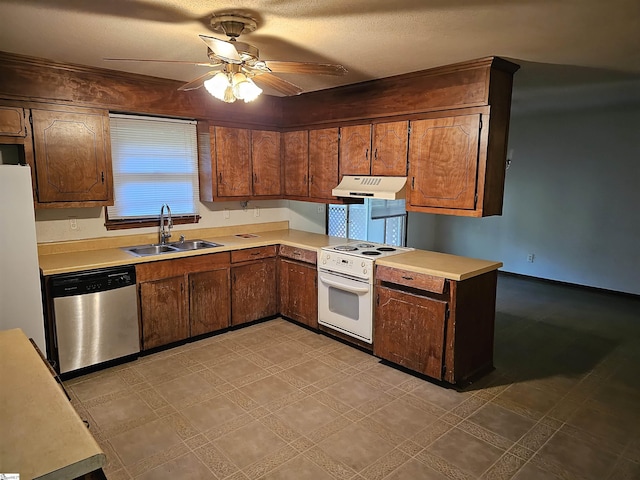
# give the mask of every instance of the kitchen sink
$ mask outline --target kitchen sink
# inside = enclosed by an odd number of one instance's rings
[[[182,251],[195,250],[206,248],[212,248],[217,247],[222,245],[217,243],[209,242],[202,240],[188,240],[190,241],[177,242],[169,244],[172,247]]]
[[[165,244],[156,244],[128,247],[124,247],[123,250],[135,256],[146,256],[157,255],[167,253],[173,253],[183,251],[191,251],[217,247],[222,246],[221,244],[200,240],[191,240],[187,241],[182,241]]]

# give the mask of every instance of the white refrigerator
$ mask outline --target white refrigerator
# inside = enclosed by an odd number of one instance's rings
[[[31,183],[31,172],[28,166],[0,164],[0,330],[21,328],[26,335],[34,340],[45,356],[47,355],[44,324],[42,299],[38,259],[34,208]]]

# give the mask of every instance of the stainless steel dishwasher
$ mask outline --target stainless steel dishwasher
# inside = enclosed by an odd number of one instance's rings
[[[137,312],[135,267],[131,266],[123,266],[53,276],[50,281],[50,294],[52,299],[54,323],[54,340],[58,354],[59,369],[61,374],[138,353],[140,348],[138,319]]]

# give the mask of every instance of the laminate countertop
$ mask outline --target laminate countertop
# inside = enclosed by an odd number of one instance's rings
[[[343,244],[346,239],[285,228],[271,230],[243,232],[243,227],[236,227],[240,233],[219,235],[214,231],[198,231],[196,237],[188,231],[178,232],[189,235],[187,239],[197,238],[221,244],[222,246],[195,251],[168,253],[153,256],[137,257],[126,252],[120,247],[144,244],[132,236],[89,240],[85,243],[79,242],[62,242],[51,246],[43,245],[39,247],[39,262],[41,271],[44,276],[108,267],[171,259],[279,244],[308,249],[317,250],[325,246]],[[463,280],[501,267],[502,263],[420,250],[416,250],[376,260],[376,265],[384,265],[443,277],[453,280]]]
[[[104,454],[39,355],[25,334],[19,329],[0,331],[0,377],[1,381],[0,396],[0,473],[19,473],[21,479],[66,479],[75,478],[101,468],[106,463]]]

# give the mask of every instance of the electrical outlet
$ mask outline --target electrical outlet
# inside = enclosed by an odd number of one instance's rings
[[[259,217],[260,215],[260,211],[259,207],[255,206],[257,207],[254,207],[254,217]]]
[[[70,225],[70,229],[72,230],[76,230],[78,229],[77,218],[73,217],[70,217],[69,219]]]
[[[529,263],[533,263],[535,258],[535,254],[531,253],[527,255],[527,262]]]
[[[317,213],[320,214],[324,213],[325,209],[324,205],[318,205],[317,208]]]
[[[229,209],[225,208],[224,210],[223,208],[223,215],[224,219],[229,219],[230,217],[230,213]]]

